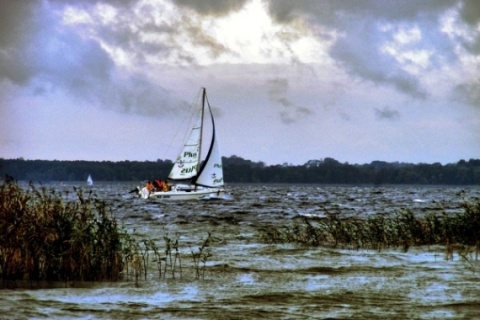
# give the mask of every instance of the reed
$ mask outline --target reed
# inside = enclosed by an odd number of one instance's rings
[[[143,240],[145,246],[149,248],[153,253],[154,257],[152,261],[157,263],[157,266],[158,276],[160,280],[162,277],[162,261],[166,261],[166,258],[163,256],[153,240]]]
[[[203,242],[198,248],[195,252],[191,247],[190,249],[195,271],[195,278],[199,280],[201,275],[203,280],[204,279],[206,268],[206,264],[208,260],[212,255],[210,248],[211,233],[209,231],[207,238]]]
[[[34,281],[93,281],[106,280],[115,281],[121,278],[125,260],[122,254],[129,239],[127,233],[122,233],[115,219],[103,201],[98,200],[91,191],[85,195],[81,189],[73,189],[76,193],[76,201],[64,201],[61,194],[43,187],[37,188],[31,183],[25,191],[15,183],[11,182],[0,186],[0,276],[4,282],[20,280],[29,282]]]
[[[139,253],[143,251],[140,247],[140,243],[136,241],[133,237],[127,236],[126,235],[125,239],[122,252],[124,263],[124,269],[122,270],[122,274],[128,281],[131,274],[133,274],[136,284],[139,284],[140,277],[142,270],[146,270],[145,266],[141,263],[143,259]]]
[[[159,278],[167,278],[168,273],[173,279],[183,275],[179,233],[172,237],[165,231],[162,242],[149,239],[137,239],[128,234],[124,225],[119,225],[109,206],[91,191],[86,192],[79,188],[73,188],[74,198],[69,190],[61,192],[41,186],[36,188],[32,183],[23,189],[13,181],[0,186],[0,277],[3,281],[3,287],[38,286],[41,282],[64,281],[74,282],[87,281],[115,281],[133,278],[138,285],[141,280],[148,280],[148,271],[154,267],[150,264],[155,262]],[[195,251],[189,246],[193,264],[195,279],[204,279],[208,260],[212,256],[210,232]]]
[[[417,217],[409,210],[403,209],[392,216],[386,216],[382,214],[372,215],[365,219],[355,218],[340,218],[339,213],[327,213],[326,218],[309,219],[304,217],[297,219],[289,225],[275,226],[262,226],[258,228],[258,235],[261,241],[269,243],[296,243],[309,246],[329,246],[359,249],[372,249],[381,250],[387,248],[400,248],[405,251],[414,246],[433,245],[445,245],[447,250],[447,259],[456,250],[461,257],[478,260],[480,252],[480,202],[473,203],[463,200],[462,211],[456,214],[439,214],[429,213],[421,217]]]
[[[172,239],[166,231],[166,235],[163,237],[165,245],[165,256],[159,257],[159,261],[165,261],[164,268],[164,279],[167,273],[167,268],[170,267],[170,271],[173,279],[176,277],[177,263],[179,268],[180,278],[182,275],[182,268],[179,250],[179,236],[177,233],[176,238]]]
[[[16,287],[46,281],[74,282],[79,281],[114,281],[133,278],[137,284],[142,280],[148,280],[148,271],[153,268],[152,263],[156,264],[159,279],[166,278],[168,273],[175,279],[178,273],[182,278],[182,265],[179,234],[171,238],[166,230],[163,239],[163,244],[149,239],[137,239],[128,234],[124,226],[119,225],[110,208],[91,191],[85,192],[79,188],[73,188],[74,195],[73,200],[69,191],[60,192],[31,184],[26,189],[13,182],[0,185],[0,276],[3,281],[3,287]],[[212,256],[210,244],[211,234],[209,233],[196,250],[189,246],[193,262],[193,268],[196,279],[204,278],[208,259]]]

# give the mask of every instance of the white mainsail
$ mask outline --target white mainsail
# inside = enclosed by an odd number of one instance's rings
[[[91,176],[92,175],[88,175],[87,181],[87,185],[91,186],[92,184],[93,186],[93,180]]]
[[[213,129],[211,146],[204,164],[196,180],[195,179],[195,184],[207,187],[220,187],[224,185],[223,176],[223,171],[221,154],[219,144],[216,137],[215,130],[215,125],[213,115],[211,111],[209,104],[208,106],[211,117],[212,125]]]

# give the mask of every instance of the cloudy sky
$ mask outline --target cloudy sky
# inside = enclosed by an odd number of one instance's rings
[[[271,164],[287,163],[302,164],[309,160],[331,157],[343,162],[366,163],[376,160],[421,163],[452,163],[461,159],[480,158],[480,0],[390,1],[386,0],[304,1],[271,0],[0,0],[0,158],[76,160],[141,160],[174,159],[179,149],[178,132],[200,87],[206,87],[216,118],[222,153]]]

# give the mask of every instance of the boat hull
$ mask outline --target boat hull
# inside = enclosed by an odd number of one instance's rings
[[[225,190],[217,188],[203,188],[196,190],[180,190],[162,191],[158,191],[147,193],[140,191],[140,197],[145,198],[159,199],[167,201],[188,200],[211,199],[220,198],[225,195]]]

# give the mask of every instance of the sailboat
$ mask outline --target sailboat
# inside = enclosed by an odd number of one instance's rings
[[[87,180],[87,182],[86,180],[88,186],[92,186],[93,185],[93,181],[91,176],[89,173]]]
[[[207,97],[205,88],[201,88],[201,108],[198,115],[197,121],[191,129],[189,137],[184,144],[166,180],[166,183],[162,183],[161,187],[154,188],[152,183],[138,190],[139,196],[145,199],[150,198],[156,198],[168,200],[184,200],[203,199],[222,198],[225,194],[221,154],[216,134],[214,117]],[[208,151],[202,163],[202,151],[204,136],[204,124],[207,120],[208,113],[211,123],[211,138],[209,142]]]

